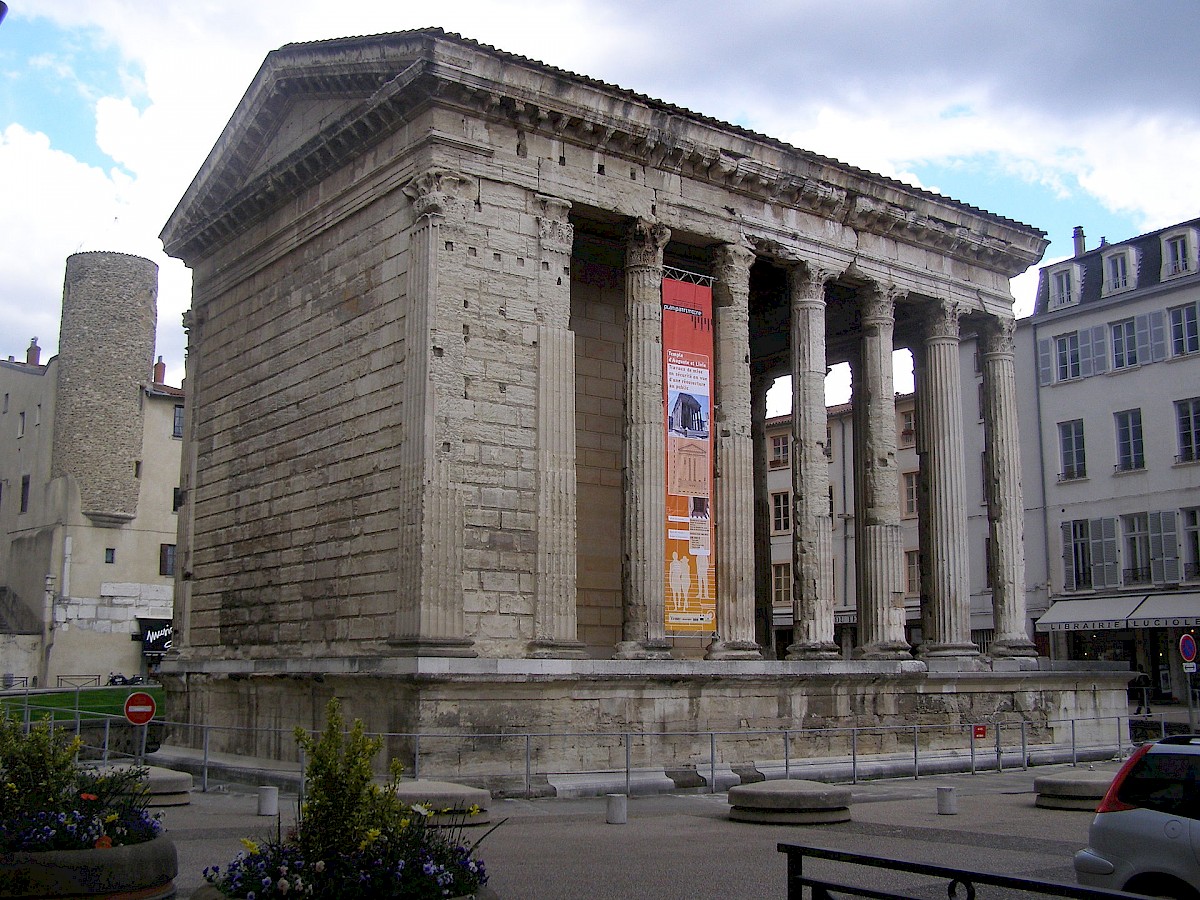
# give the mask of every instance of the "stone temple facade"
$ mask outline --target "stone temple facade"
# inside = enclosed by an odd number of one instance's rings
[[[1025,611],[1010,279],[1039,260],[1047,242],[1039,230],[661,102],[435,30],[290,45],[270,54],[162,233],[165,248],[194,270],[186,385],[189,395],[174,656],[165,663],[172,716],[247,726],[313,724],[331,692],[377,731],[694,730],[984,717],[1000,709],[1032,718],[1116,708],[1124,680],[1087,677],[1087,698],[1074,692],[1080,673],[1048,672],[1034,657]],[[712,308],[694,326],[711,336],[710,420],[686,402],[691,431],[710,436],[712,488],[682,520],[708,542],[696,582],[667,549],[678,528],[667,506],[670,405],[664,394],[664,285],[667,279],[710,287]],[[761,659],[770,605],[768,539],[754,523],[765,498],[765,393],[775,377],[792,374],[796,640],[784,662]],[[958,337],[966,328],[981,336],[986,403],[988,500],[996,637],[985,659],[970,639]],[[836,362],[849,361],[854,382],[858,644],[848,660],[834,643],[824,376]],[[925,639],[916,658],[905,641],[892,352],[903,346],[916,356]],[[712,601],[693,627],[670,628],[670,609],[694,588]]]

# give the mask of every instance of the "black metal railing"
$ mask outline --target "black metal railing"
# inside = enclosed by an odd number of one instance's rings
[[[1149,584],[1152,578],[1150,567],[1131,567],[1122,570],[1122,581],[1123,585]]]
[[[939,894],[954,899],[973,900],[979,895],[978,886],[988,886],[1038,897],[1062,897],[1077,900],[1112,900],[1130,897],[1126,893],[1007,875],[974,871],[817,847],[780,843],[776,848],[787,856],[787,900],[803,900],[805,886],[811,890],[811,900],[827,900],[848,895],[883,900],[916,900]],[[881,879],[876,878],[873,884],[829,880],[804,871],[804,861],[818,859],[852,866],[869,867],[887,870],[886,888],[880,889]],[[913,880],[907,892],[903,883],[893,876],[898,871],[924,877]],[[848,873],[866,881],[866,873],[852,870]],[[930,891],[931,882],[940,886]],[[821,866],[827,872],[830,866]]]

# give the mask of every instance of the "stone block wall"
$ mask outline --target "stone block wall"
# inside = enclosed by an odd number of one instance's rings
[[[142,391],[151,376],[156,322],[157,266],[148,260],[119,253],[91,252],[71,255],[67,260],[60,336],[51,477],[72,476],[78,484],[82,511],[127,522],[135,516],[140,489],[134,463],[141,457],[143,416]]]
[[[718,732],[719,765],[750,766],[783,761],[785,728],[790,758],[836,756],[863,755],[912,752],[914,724],[923,726],[918,737],[921,750],[968,749],[972,724],[1004,725],[1004,747],[1020,746],[1021,723],[1030,747],[1071,741],[1070,716],[1092,719],[1076,726],[1078,746],[1102,746],[1116,739],[1118,716],[1127,716],[1123,673],[1088,676],[1093,701],[1078,706],[1080,674],[1030,671],[982,675],[896,671],[886,678],[848,666],[813,677],[752,674],[686,672],[682,663],[671,674],[611,676],[604,661],[590,674],[488,676],[451,674],[395,678],[367,675],[327,676],[318,681],[306,675],[190,676],[168,682],[168,718],[213,724],[209,750],[296,759],[291,727],[321,728],[328,698],[338,696],[346,719],[360,718],[371,733],[392,733],[385,750],[411,770],[418,732],[422,776],[472,780],[495,787],[524,775],[525,733],[531,733],[531,760],[534,773],[575,773],[623,770],[625,763],[625,734],[631,734],[633,767],[704,767],[710,758],[709,730]],[[170,738],[195,744],[201,738],[194,733]],[[863,728],[854,739],[849,728]]]
[[[402,236],[412,220],[401,194],[385,194],[312,237],[240,270],[240,279],[212,297],[198,299],[193,327],[203,342],[195,378],[197,470],[191,496],[195,539],[190,551],[192,614],[188,639],[200,652],[239,655],[250,645],[258,655],[337,654],[390,635],[397,578],[398,446],[402,427],[403,299],[408,250]]]

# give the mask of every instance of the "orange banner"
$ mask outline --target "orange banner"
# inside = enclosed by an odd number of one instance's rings
[[[709,633],[717,630],[715,613],[716,589],[712,510],[712,298],[710,287],[671,279],[663,279],[663,303],[664,398],[666,426],[666,559],[665,626],[668,633]]]

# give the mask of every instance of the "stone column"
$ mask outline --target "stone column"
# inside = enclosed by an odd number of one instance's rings
[[[707,659],[762,659],[760,650],[754,639],[755,583],[754,536],[754,446],[751,434],[751,376],[749,362],[749,278],[755,254],[749,248],[725,243],[716,252],[713,314],[715,327],[714,354],[715,407],[713,415],[715,462],[714,493],[717,636],[706,650]]]
[[[464,636],[463,549],[465,516],[460,477],[456,474],[455,448],[461,445],[461,431],[454,406],[462,397],[462,336],[439,326],[439,305],[444,302],[440,261],[446,231],[462,230],[468,207],[460,195],[470,184],[460,175],[435,169],[416,177],[403,189],[414,205],[415,220],[410,233],[405,344],[404,428],[400,462],[402,488],[400,553],[398,579],[399,606],[392,643],[403,654],[421,656],[475,656],[471,641]]]
[[[537,472],[537,542],[534,632],[528,655],[537,658],[583,658],[585,649],[577,634],[576,576],[577,520],[576,498],[575,353],[574,336],[570,329],[570,266],[574,227],[568,222],[569,201],[539,195],[535,201],[538,211],[540,263],[539,267],[537,321]]]
[[[831,659],[840,656],[838,645],[834,641],[834,607],[832,565],[832,526],[829,508],[829,462],[825,452],[828,430],[824,384],[827,372],[826,359],[825,284],[835,273],[809,266],[793,268],[788,274],[791,312],[792,426],[791,462],[793,506],[793,601],[794,641],[788,648],[788,659]]]
[[[625,284],[626,298],[624,488],[622,543],[624,609],[623,640],[616,645],[615,659],[670,659],[670,646],[665,633],[665,435],[662,336],[662,280],[663,252],[671,233],[663,224],[640,219],[632,228],[627,242]]]
[[[921,656],[948,657],[978,656],[978,647],[970,640],[970,589],[960,365],[959,360],[959,304],[936,299],[926,313],[916,388],[917,418],[919,432],[921,543],[924,639],[921,648]]]
[[[909,655],[909,646],[904,638],[903,546],[900,521],[898,468],[896,460],[896,427],[892,364],[895,292],[873,287],[864,291],[860,302],[861,334],[858,357],[852,361],[852,395],[854,426],[855,520],[857,607],[859,643],[854,655],[866,658],[901,658]]]
[[[767,394],[773,383],[773,378],[759,374],[754,376],[751,386],[751,433],[754,450],[754,482],[753,491],[754,513],[755,615],[756,621],[755,640],[761,648],[774,648],[773,633],[773,578],[770,533],[769,491],[767,482],[768,468],[766,428],[767,408]]]
[[[988,654],[1002,657],[1037,656],[1036,648],[1028,636],[1026,623],[1023,512],[1014,357],[1015,353],[1015,320],[1008,317],[990,319],[980,331],[981,368],[983,372],[986,482],[991,556],[994,635]]]

